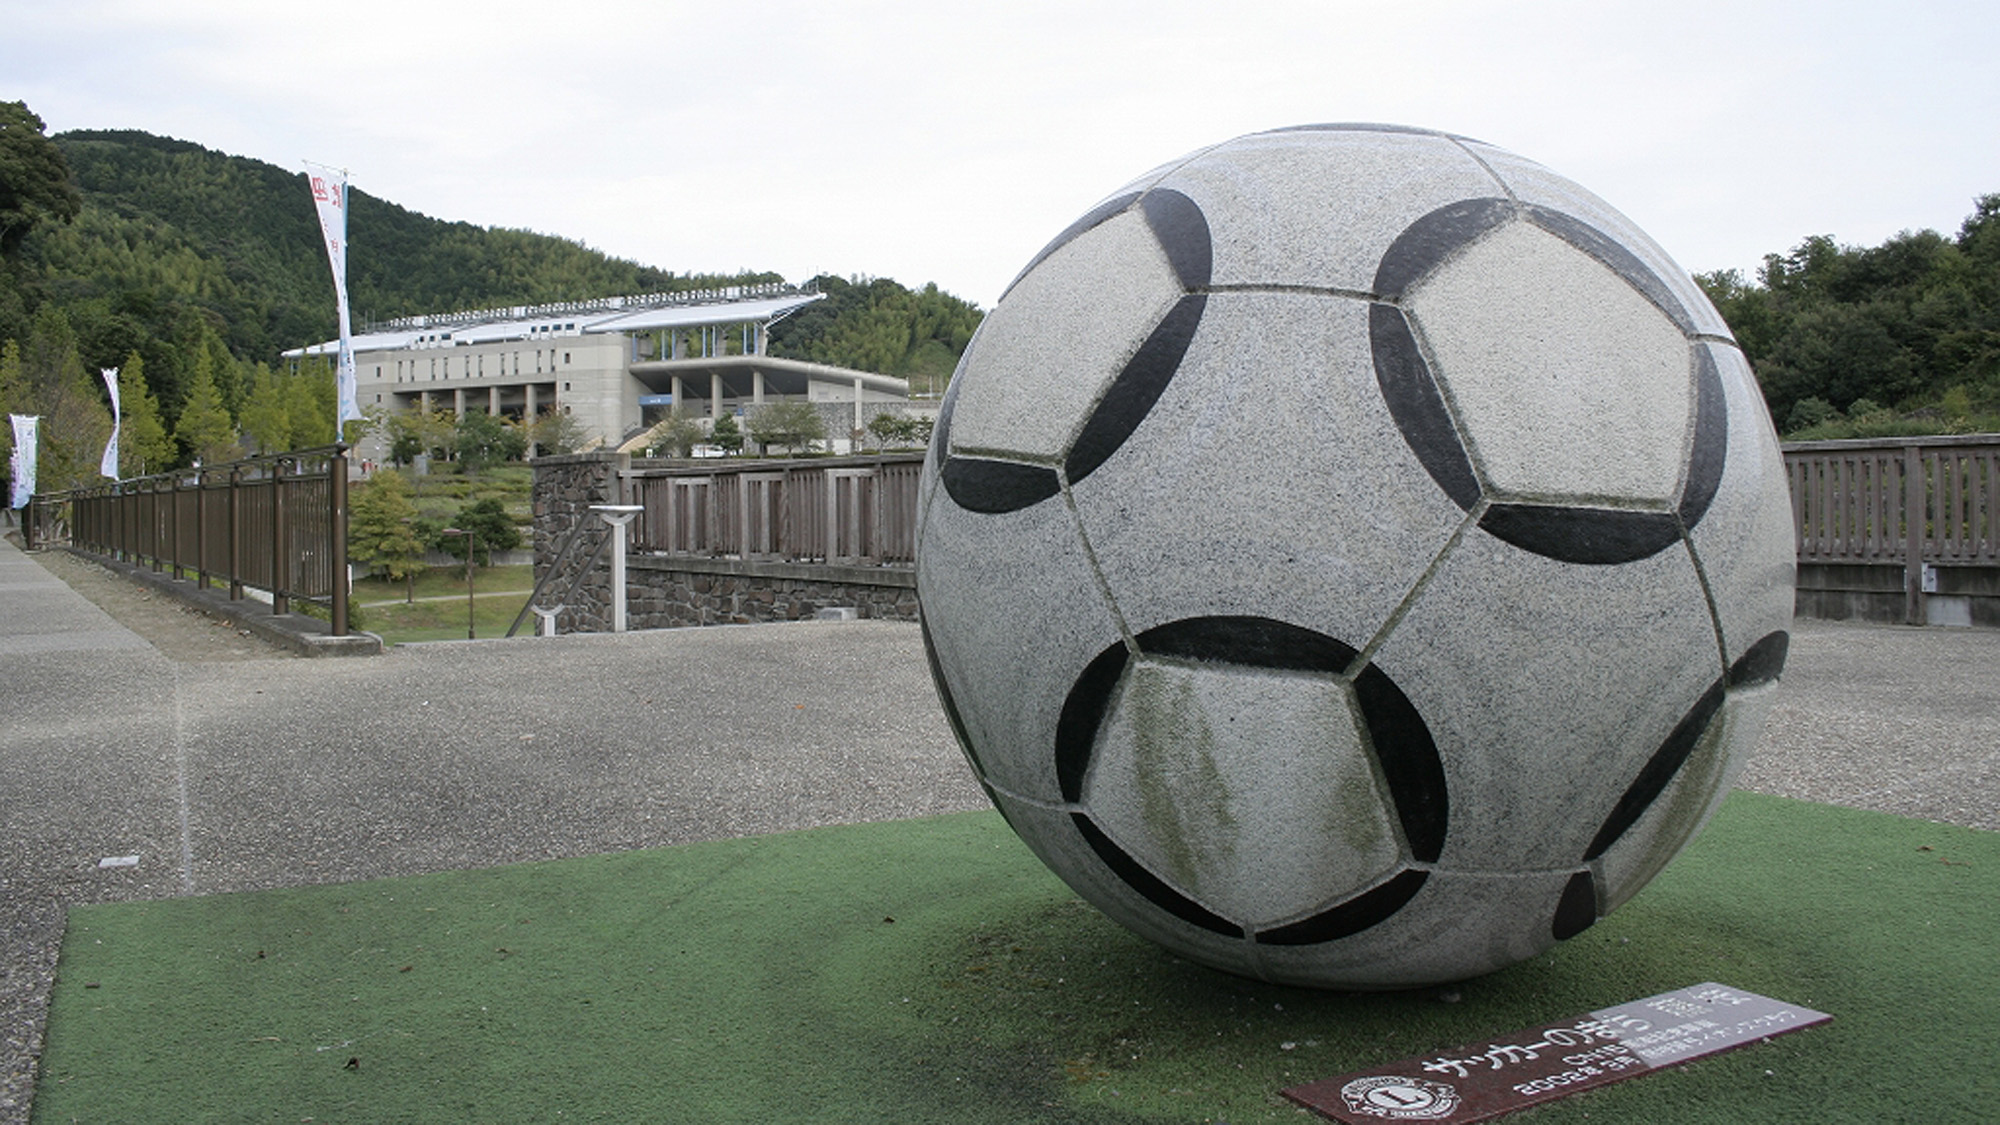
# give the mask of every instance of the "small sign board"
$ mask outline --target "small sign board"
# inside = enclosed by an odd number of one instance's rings
[[[640,406],[673,406],[676,398],[668,392],[663,394],[642,394],[638,396],[638,402]]]
[[[1382,1122],[1438,1122],[1454,1125],[1484,1121],[1557,1098],[1718,1053],[1830,1020],[1830,1015],[1714,983],[1705,983],[1443,1052],[1286,1089],[1284,1096],[1329,1118],[1354,1125],[1377,1125]]]

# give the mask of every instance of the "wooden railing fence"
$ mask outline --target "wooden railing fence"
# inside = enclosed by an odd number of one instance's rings
[[[347,447],[334,446],[136,478],[92,488],[35,495],[30,520],[38,546],[61,544],[128,563],[194,578],[200,588],[226,584],[232,599],[242,598],[247,587],[269,592],[274,615],[288,613],[293,599],[326,607],[333,636],[347,636]]]
[[[910,566],[914,561],[917,486],[923,458],[922,452],[800,461],[753,461],[665,467],[634,467],[626,472],[629,500],[645,509],[632,526],[632,552],[847,565]]]
[[[1794,443],[1784,446],[1799,564],[1898,564],[1905,570],[1906,621],[1924,621],[1925,567],[1991,567],[2000,564],[2000,435],[1987,434],[1899,439],[1871,439]]]
[[[1990,565],[2000,562],[2000,535],[1996,535],[1996,484],[2000,484],[2000,435],[1972,435],[1959,437],[1811,442],[1785,445],[1785,458],[1792,494],[1800,562],[1906,562],[1912,559],[1947,564]]]

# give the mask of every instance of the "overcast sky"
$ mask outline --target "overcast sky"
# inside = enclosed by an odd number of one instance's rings
[[[1537,160],[1595,190],[1646,228],[1689,270],[1754,267],[1813,233],[1867,246],[1907,228],[1955,232],[1978,195],[2000,189],[2000,20],[1985,2],[1384,2],[1222,0],[907,2],[656,0],[284,3],[250,0],[0,0],[0,99],[24,99],[51,129],[138,128],[296,169],[307,159],[348,168],[355,187],[433,217],[546,232],[674,272],[770,269],[798,282],[821,271],[930,282],[987,308],[1033,252],[1098,198],[1156,164],[1206,144],[1275,126],[1326,121],[1387,121],[1466,133]]]

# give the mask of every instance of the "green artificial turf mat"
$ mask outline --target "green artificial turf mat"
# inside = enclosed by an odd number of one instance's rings
[[[1449,988],[1390,994],[1327,994],[1255,983],[1187,964],[1134,937],[1074,899],[989,812],[373,882],[74,909],[64,943],[34,1112],[35,1122],[269,1121],[292,1122],[1240,1122],[1303,1119],[1279,1089],[1711,980],[1833,1013],[1834,1023],[1531,1110],[1520,1121],[1982,1121],[1999,1114],[2000,834],[1738,793],[1697,843],[1620,912],[1535,961]]]

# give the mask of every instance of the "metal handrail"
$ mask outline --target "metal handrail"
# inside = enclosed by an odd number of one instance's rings
[[[592,571],[611,539],[609,526],[600,522],[580,518],[565,537],[554,558],[538,580],[528,599],[511,624],[505,635],[510,638],[514,636],[529,614],[537,610],[550,608],[539,604],[541,595],[568,559],[578,537],[593,523],[604,531],[587,561],[577,571],[563,597],[554,608],[558,611],[565,606],[588,574]]]

